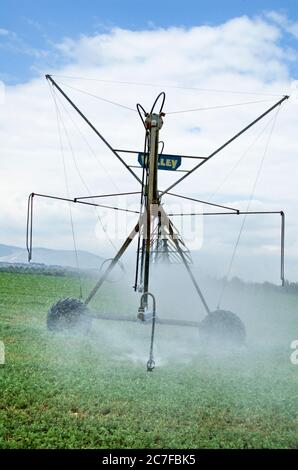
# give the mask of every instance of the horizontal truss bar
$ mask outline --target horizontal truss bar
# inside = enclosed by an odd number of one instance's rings
[[[142,166],[134,165],[129,165],[130,168],[140,169],[143,170],[143,167]],[[177,169],[179,170],[175,170],[175,172],[180,172],[187,173],[191,170],[181,170]]]
[[[52,199],[57,200],[58,200],[80,204],[97,207],[105,208],[114,210],[119,211],[132,213],[137,214],[139,214],[139,211],[136,211],[110,206],[99,204],[86,202],[77,200],[76,198],[74,199],[65,198],[37,193],[32,193],[33,198],[35,196]]]
[[[178,253],[178,251],[176,250],[169,250],[171,249],[165,250],[153,249],[149,251],[152,253]],[[136,250],[140,252],[142,250],[140,249]],[[188,254],[188,252],[186,252],[183,250],[185,254]]]
[[[167,192],[166,194],[169,195],[180,198],[196,202],[206,205],[210,205],[212,206],[230,210],[236,212],[234,213],[238,213],[238,209],[227,206],[217,204],[189,197],[180,195],[179,194]],[[164,194],[163,192],[161,195]]]
[[[200,216],[219,215],[245,215],[272,214],[277,214],[284,215],[283,211],[238,211],[236,212],[208,212],[188,213],[170,213],[167,215],[172,216]]]
[[[90,203],[82,201],[78,201],[74,200],[73,202],[86,205],[90,205],[91,206],[104,208],[111,209],[117,211],[125,212],[130,213],[139,214],[139,211],[136,211],[128,209],[121,208],[110,206],[99,204]]]
[[[131,154],[140,154],[138,153],[144,154],[144,151],[137,151],[129,150],[119,149],[115,149],[116,152],[119,152]],[[181,158],[196,159],[205,160],[209,157],[194,156],[190,155],[183,155],[179,154],[178,156],[180,156]],[[148,152],[145,152],[145,155],[148,155]],[[161,155],[163,154],[158,154]]]
[[[178,214],[168,214],[170,218],[170,216],[198,216],[196,215],[205,216],[211,216],[216,215],[214,216],[231,215],[266,215],[279,214],[281,217],[280,245],[280,273],[281,285],[284,286],[285,284],[285,215],[284,211],[239,211],[237,212],[209,212]]]
[[[75,202],[80,201],[78,200],[88,199],[103,198],[108,197],[121,196],[126,195],[141,194],[141,192],[139,191],[135,192],[127,192],[119,193],[107,194],[91,196],[83,197],[78,197],[74,198]]]

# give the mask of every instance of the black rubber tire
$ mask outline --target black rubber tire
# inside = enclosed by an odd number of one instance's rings
[[[64,298],[66,299],[61,299],[50,307],[47,316],[47,328],[52,331],[71,331],[86,334],[90,331],[92,323],[92,318],[88,316],[89,310],[83,302],[75,298]]]
[[[245,343],[246,335],[246,331],[245,326],[241,319],[237,315],[232,312],[223,310],[216,310],[205,317],[200,323],[199,328],[200,334],[208,343],[217,344],[219,343],[234,346],[232,345],[240,346]]]

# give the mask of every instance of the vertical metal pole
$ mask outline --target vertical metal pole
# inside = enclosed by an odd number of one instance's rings
[[[30,262],[32,258],[32,248],[33,240],[32,242],[33,234],[33,204],[34,192],[29,195],[28,201],[27,218],[26,239],[26,247],[28,254],[28,262]]]
[[[158,220],[157,235],[157,239],[155,245],[155,250],[156,250],[155,254],[155,258],[154,258],[156,263],[158,262],[160,258],[163,258],[163,254],[160,255],[161,245],[161,240],[160,242],[161,236],[161,214],[159,210],[158,212]]]
[[[162,126],[162,117],[158,114],[150,114],[146,119],[145,124],[149,131],[149,152],[147,188],[146,203],[146,227],[145,234],[146,238],[145,243],[144,276],[144,291],[145,295],[149,290],[150,253],[151,249],[151,235],[152,219],[153,205],[158,203],[157,175],[158,171],[158,144],[159,130]],[[147,294],[144,299],[145,308],[148,304]]]
[[[284,286],[285,282],[285,268],[284,264],[285,256],[285,215],[283,211],[281,211],[281,274],[280,274],[282,286]]]

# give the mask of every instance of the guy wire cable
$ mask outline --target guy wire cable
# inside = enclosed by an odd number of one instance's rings
[[[273,132],[280,109],[280,107],[278,107],[275,114],[270,131],[268,137],[265,147],[264,151],[256,176],[252,189],[248,204],[247,205],[246,212],[248,211],[252,202],[258,182],[263,166],[267,153],[272,136]],[[247,218],[247,214],[245,214],[235,243],[230,262],[228,268],[227,273],[224,279],[223,286],[220,293],[217,306],[217,309],[220,309],[221,303],[223,299],[227,287],[228,279],[230,275],[235,257],[239,244],[240,240],[245,224]]]
[[[66,167],[65,157],[62,138],[61,132],[60,121],[59,110],[57,104],[55,90],[50,87],[50,91],[52,95],[54,101],[56,114],[57,125],[60,147],[60,152],[62,157],[64,177],[67,197],[70,198],[69,186]],[[72,235],[75,254],[75,258],[79,279],[79,296],[80,300],[83,297],[81,273],[78,255],[77,245],[76,241],[72,211],[71,202],[68,203],[70,218],[70,222]]]

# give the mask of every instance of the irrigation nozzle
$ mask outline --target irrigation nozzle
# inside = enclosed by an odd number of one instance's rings
[[[155,334],[156,312],[156,302],[155,298],[153,294],[149,292],[146,292],[142,294],[140,301],[140,306],[138,310],[138,318],[143,321],[146,322],[152,321],[151,336],[150,343],[149,358],[147,364],[147,371],[152,372],[155,367],[155,362],[153,357],[154,339]],[[148,312],[146,311],[148,307],[148,297],[151,297],[152,301],[152,311]]]

